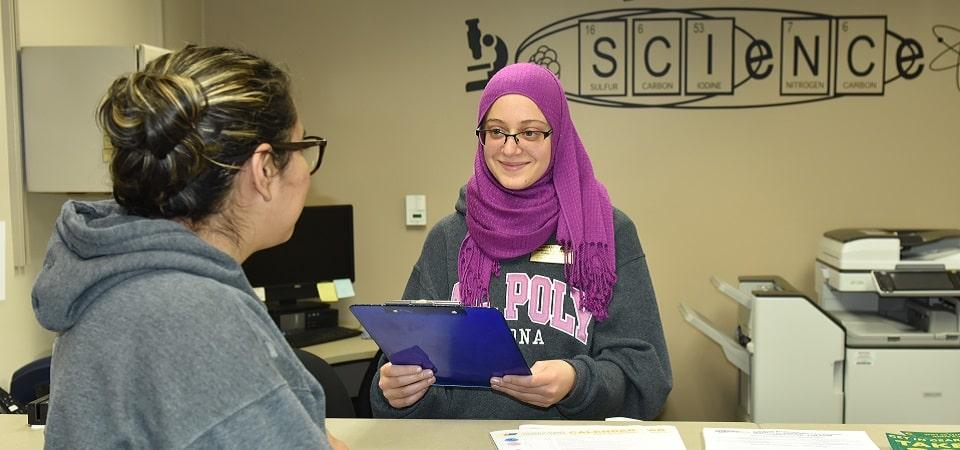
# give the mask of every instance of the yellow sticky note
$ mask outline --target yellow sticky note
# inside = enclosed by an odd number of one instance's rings
[[[317,283],[317,288],[321,301],[326,302],[334,302],[338,301],[338,299],[335,284],[331,281],[327,282],[323,282]]]

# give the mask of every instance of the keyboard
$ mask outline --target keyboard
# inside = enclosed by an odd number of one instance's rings
[[[302,333],[285,336],[291,346],[299,348],[352,337],[362,334],[360,330],[346,328],[337,326],[339,327],[327,327],[308,330]]]

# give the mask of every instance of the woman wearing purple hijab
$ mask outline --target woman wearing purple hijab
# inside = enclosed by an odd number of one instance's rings
[[[405,290],[404,299],[459,299],[466,305],[492,307],[501,310],[531,368],[532,375],[491,378],[492,391],[434,386],[434,374],[417,366],[383,364],[371,389],[371,405],[375,416],[405,418],[594,419],[617,416],[651,419],[659,414],[672,387],[671,371],[659,314],[644,255],[632,220],[612,206],[605,188],[594,176],[591,162],[573,124],[561,84],[551,72],[535,64],[523,63],[505,67],[490,80],[481,97],[478,114],[478,142],[473,175],[461,193],[455,213],[441,220],[429,234]]]

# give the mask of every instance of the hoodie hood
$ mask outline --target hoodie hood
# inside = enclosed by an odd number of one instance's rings
[[[68,201],[64,204],[49,243],[43,266],[32,291],[32,303],[36,317],[42,326],[50,330],[60,332],[70,329],[80,318],[86,309],[100,298],[102,294],[124,280],[154,271],[173,270],[216,280],[254,295],[238,263],[229,256],[203,241],[194,233],[179,223],[164,219],[152,219],[126,214],[122,208],[112,200],[96,202]]]

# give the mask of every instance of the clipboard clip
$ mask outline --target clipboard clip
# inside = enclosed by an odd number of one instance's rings
[[[445,307],[463,307],[462,303],[458,300],[431,300],[422,299],[418,300],[389,300],[384,303],[385,306],[421,306],[438,307],[436,306]]]

